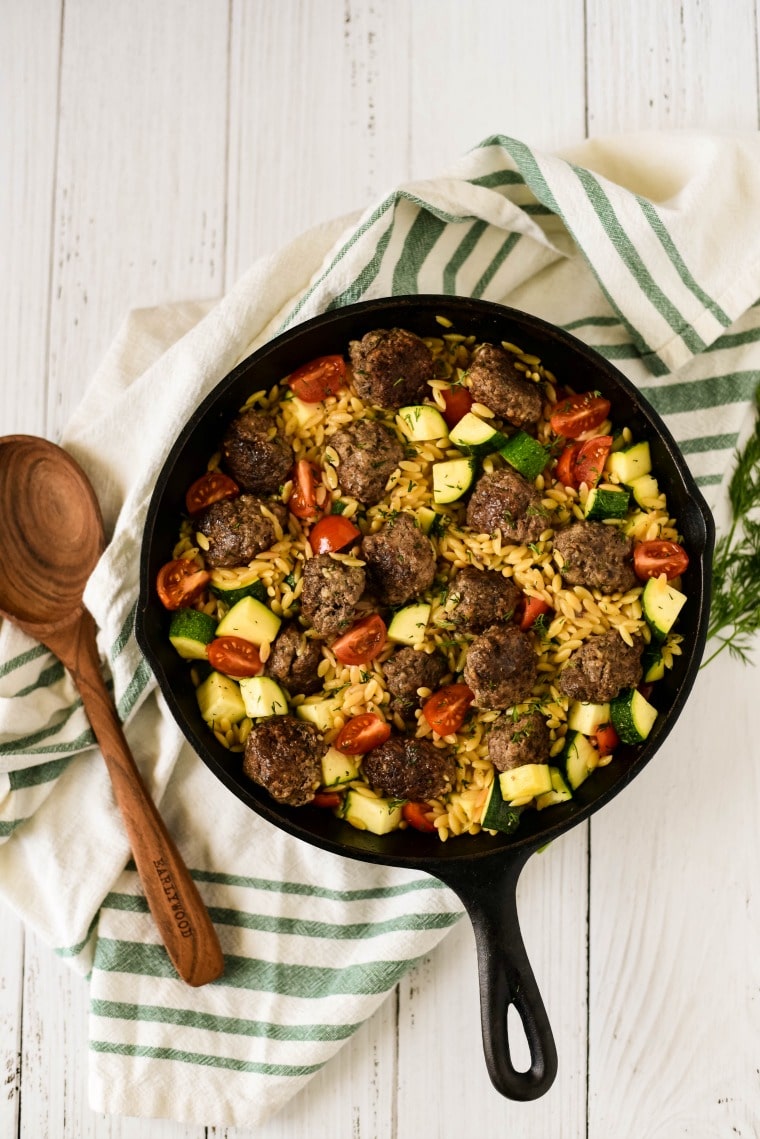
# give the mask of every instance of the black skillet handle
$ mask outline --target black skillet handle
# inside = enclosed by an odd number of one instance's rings
[[[445,864],[436,868],[436,874],[456,892],[467,909],[474,929],[478,959],[483,1045],[488,1072],[495,1089],[505,1097],[520,1101],[537,1099],[549,1090],[557,1073],[557,1054],[551,1027],[526,952],[520,930],[516,902],[517,879],[529,854],[520,852],[505,861],[503,857],[495,864],[473,868],[471,864]],[[512,1062],[506,1013],[513,1005],[521,1020],[530,1051],[530,1067],[524,1071],[517,1070]]]

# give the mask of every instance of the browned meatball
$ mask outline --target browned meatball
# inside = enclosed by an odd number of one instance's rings
[[[404,448],[392,431],[380,423],[367,419],[359,419],[331,437],[328,442],[339,455],[338,477],[342,491],[369,506],[376,504],[383,496],[388,479],[404,457]]]
[[[516,367],[513,356],[501,348],[486,343],[478,350],[468,371],[469,386],[473,398],[516,427],[523,427],[536,424],[541,416],[543,400],[541,390],[536,382],[527,379]]]
[[[365,583],[365,572],[361,566],[351,566],[334,559],[328,554],[322,554],[305,562],[303,576],[303,588],[301,598],[303,618],[325,637],[345,629],[352,620],[356,604],[364,591]]]
[[[390,706],[391,712],[398,712],[402,717],[410,718],[416,708],[420,706],[420,699],[416,693],[419,688],[435,689],[448,670],[448,665],[441,652],[426,653],[407,646],[395,652],[382,666],[388,690],[393,695]]]
[[[282,628],[272,646],[265,670],[268,675],[273,677],[292,695],[299,694],[310,695],[322,689],[322,680],[318,673],[318,667],[322,658],[321,650],[322,644],[320,640],[306,637],[302,630],[294,623],[289,623]]]
[[[375,533],[364,537],[362,544],[362,555],[365,561],[370,588],[387,605],[402,605],[416,596],[432,584],[436,567],[435,553],[431,542],[420,530],[411,515],[400,512]]]
[[[222,453],[225,466],[244,491],[259,494],[277,494],[281,486],[288,480],[294,460],[292,448],[279,434],[275,420],[267,413],[251,409],[243,412],[232,421],[222,441]]]
[[[505,468],[482,475],[475,487],[467,508],[467,526],[479,533],[492,534],[497,531],[509,542],[524,544],[536,541],[549,524],[549,516],[541,501],[541,496],[532,484],[511,468]]]
[[[563,562],[560,572],[563,579],[567,584],[599,588],[603,593],[626,592],[638,583],[632,565],[632,541],[616,527],[599,522],[578,521],[558,533],[554,540],[554,550],[561,555]]]
[[[275,529],[271,520],[262,511],[263,505],[285,525],[287,512],[281,503],[264,503],[254,496],[243,494],[236,499],[220,501],[206,508],[195,520],[195,528],[207,538],[209,546],[204,555],[206,563],[213,568],[242,566],[247,564],[260,552],[271,547],[276,539]]]
[[[412,739],[400,736],[391,736],[386,742],[368,752],[362,760],[362,771],[368,783],[382,794],[393,798],[419,800],[428,800],[440,796],[449,789],[456,776],[456,762],[453,754],[449,749],[437,748],[429,741]]]
[[[450,584],[447,602],[447,611],[455,624],[474,633],[479,633],[492,624],[510,619],[521,596],[521,592],[511,580],[498,571],[480,570],[473,567],[465,567],[457,571]]]
[[[352,341],[349,346],[356,390],[362,399],[385,408],[397,408],[420,401],[427,392],[427,382],[435,376],[432,355],[423,340],[407,330],[395,328],[390,330],[380,329],[369,332],[359,341]]]
[[[254,724],[246,740],[243,762],[243,771],[252,781],[265,788],[277,802],[293,806],[300,806],[312,801],[321,781],[321,759],[327,748],[318,730],[312,725],[287,714],[270,717]]]
[[[497,771],[503,772],[527,764],[548,762],[551,740],[550,733],[544,718],[537,710],[514,717],[507,715],[496,722],[487,737],[489,757]]]
[[[602,704],[614,699],[623,689],[636,687],[642,678],[641,656],[644,642],[640,637],[634,637],[634,647],[629,646],[614,629],[607,633],[591,637],[573,654],[559,676],[558,684],[561,691],[573,699]]]
[[[537,659],[531,636],[512,625],[494,625],[478,637],[469,648],[463,674],[465,682],[474,693],[474,704],[481,709],[504,709],[529,698],[537,678]]]

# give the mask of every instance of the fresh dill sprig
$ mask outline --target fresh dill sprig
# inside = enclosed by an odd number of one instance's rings
[[[729,484],[728,493],[731,510],[731,528],[716,541],[714,558],[710,616],[707,635],[708,641],[715,638],[719,646],[703,663],[702,668],[727,648],[730,654],[746,663],[751,663],[752,640],[760,629],[760,515],[751,517],[760,510],[760,418],[758,418],[753,433],[737,458],[737,464]],[[760,388],[755,398],[760,398]]]

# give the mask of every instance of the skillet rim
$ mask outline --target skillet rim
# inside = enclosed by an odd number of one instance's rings
[[[187,421],[168,452],[154,486],[146,516],[140,555],[140,585],[135,624],[136,636],[176,722],[202,761],[242,802],[268,822],[299,839],[341,856],[435,873],[460,862],[489,863],[509,857],[524,857],[584,821],[622,791],[659,750],[682,712],[695,681],[707,635],[714,526],[712,515],[667,426],[645,397],[612,363],[574,336],[539,317],[490,301],[436,294],[415,294],[406,296],[384,297],[334,309],[288,328],[244,359],[212,388]],[[270,372],[268,383],[248,384],[247,392],[269,387],[298,364],[330,350],[327,346],[316,351],[298,347],[305,341],[337,342],[332,350],[345,352],[349,340],[383,324],[419,329],[426,320],[427,335],[435,334],[438,313],[458,322],[512,326],[526,351],[538,340],[542,362],[550,367],[554,356],[569,354],[579,370],[602,382],[594,384],[617,405],[628,405],[624,422],[641,421],[657,454],[653,465],[660,475],[666,467],[669,506],[674,495],[681,503],[672,513],[689,533],[688,599],[681,628],[690,647],[656,691],[672,691],[672,699],[644,745],[622,745],[611,764],[596,771],[570,803],[553,808],[554,815],[538,820],[539,812],[526,813],[513,835],[462,836],[454,843],[408,830],[381,837],[358,831],[324,811],[283,807],[234,768],[234,755],[215,741],[201,721],[194,698],[182,700],[171,678],[187,669],[167,640],[168,615],[152,593],[156,566],[166,560],[165,512],[173,523],[172,542],[176,539],[178,512],[175,500],[169,508],[167,498],[176,497],[175,482],[197,436],[206,432],[215,419],[219,428],[243,401],[233,395],[252,371]],[[345,333],[346,326],[364,329]],[[502,332],[498,339],[514,339]]]

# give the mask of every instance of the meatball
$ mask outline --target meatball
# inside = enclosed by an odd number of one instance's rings
[[[369,332],[359,341],[352,341],[349,346],[350,357],[354,373],[354,384],[360,397],[370,403],[387,408],[397,408],[410,404],[418,403],[426,393],[426,384],[435,376],[432,355],[423,340],[407,330],[395,328],[390,330],[379,329]]]
[[[362,544],[362,555],[367,565],[367,571],[370,587],[386,605],[402,605],[430,586],[435,575],[436,561],[432,542],[420,531],[411,515],[401,512],[375,533],[364,537]]]
[[[474,705],[482,709],[502,709],[507,708],[528,698],[537,679],[537,659],[530,634],[522,631],[516,626],[505,626],[493,625],[478,637],[469,648],[463,674],[465,682],[474,693]]]
[[[416,691],[420,688],[435,689],[448,670],[448,663],[440,652],[426,653],[407,646],[396,652],[384,663],[383,668],[387,687],[392,696],[390,707],[392,712],[398,712],[402,717],[409,718],[421,703]]]
[[[365,583],[365,573],[363,567],[346,565],[327,554],[322,554],[307,561],[304,566],[301,615],[323,636],[334,634],[346,628],[353,616],[355,606],[364,591]]]
[[[497,531],[509,542],[524,544],[537,541],[549,523],[547,512],[542,504],[540,493],[524,478],[511,468],[505,468],[482,475],[476,485],[467,507],[467,525],[476,532],[491,534]]]
[[[556,535],[554,541],[554,550],[562,556],[563,562],[560,572],[563,579],[567,584],[599,588],[603,593],[626,592],[638,583],[632,565],[632,542],[617,527],[598,522],[577,521]]]
[[[548,762],[551,743],[550,733],[545,719],[538,711],[532,711],[514,718],[508,715],[496,722],[487,737],[489,757],[497,771],[502,772],[527,764]]]
[[[206,508],[195,520],[195,529],[205,536],[209,544],[204,556],[206,563],[213,568],[242,566],[247,564],[260,552],[271,547],[276,540],[275,527],[271,519],[263,513],[264,507],[276,516],[284,526],[288,514],[280,503],[264,503],[254,496],[243,494],[234,499],[219,501]]]
[[[447,610],[451,619],[456,625],[475,633],[482,633],[490,624],[511,619],[521,593],[511,579],[505,577],[499,571],[479,570],[473,567],[466,567],[459,570],[450,583],[447,601]]]
[[[266,413],[250,409],[243,412],[232,421],[222,441],[222,453],[225,466],[244,491],[259,494],[276,494],[289,477],[294,460],[292,449],[287,441],[278,434],[278,428],[274,419]]]
[[[287,714],[273,716],[260,721],[253,726],[246,740],[243,762],[243,772],[254,782],[265,788],[277,802],[293,806],[300,806],[312,801],[321,781],[321,758],[328,749],[319,732],[313,725]]]
[[[449,789],[456,776],[456,762],[453,754],[449,749],[437,748],[430,741],[413,739],[400,736],[391,736],[387,741],[367,753],[362,760],[362,771],[368,783],[384,795],[398,799],[428,800],[440,796]]]
[[[392,431],[380,423],[367,419],[359,419],[327,440],[339,455],[338,477],[342,491],[369,506],[376,504],[383,497],[387,480],[404,457],[404,448]]]
[[[558,680],[559,689],[572,699],[601,704],[608,702],[618,695],[621,690],[636,687],[642,678],[641,656],[643,649],[643,640],[635,636],[633,646],[629,646],[614,629],[606,633],[591,637],[570,657]]]
[[[310,695],[322,689],[322,680],[317,671],[321,660],[321,642],[316,639],[308,638],[295,623],[289,623],[282,628],[272,645],[270,655],[266,663],[266,673],[277,680],[291,695],[299,694]]]
[[[541,390],[536,382],[527,379],[516,367],[513,355],[498,347],[486,343],[478,350],[468,371],[469,388],[473,398],[516,427],[523,427],[536,424],[541,416],[543,402]]]

